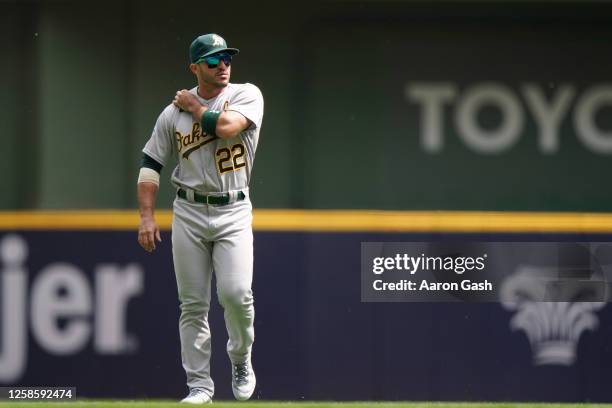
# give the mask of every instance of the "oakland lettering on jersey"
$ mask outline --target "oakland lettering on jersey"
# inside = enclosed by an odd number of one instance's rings
[[[215,137],[207,135],[204,131],[202,131],[200,123],[195,122],[197,123],[193,123],[192,129],[189,134],[184,135],[178,131],[175,131],[175,137],[177,142],[178,152],[181,153],[185,149],[186,149],[182,155],[186,160],[190,154],[201,147],[215,139]]]

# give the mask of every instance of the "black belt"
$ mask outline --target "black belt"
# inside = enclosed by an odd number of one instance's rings
[[[229,204],[231,199],[230,194],[216,195],[205,195],[194,192],[194,201],[199,203],[215,205],[225,205]],[[183,199],[187,199],[187,192],[184,190],[179,188],[177,192],[177,196]],[[240,201],[245,199],[245,195],[242,191],[238,191],[236,201]]]

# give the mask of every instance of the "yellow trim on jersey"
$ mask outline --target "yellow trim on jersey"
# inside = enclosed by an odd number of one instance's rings
[[[253,227],[257,231],[355,232],[383,232],[494,233],[612,233],[612,213],[561,213],[539,212],[485,212],[453,211],[388,211],[366,210],[302,210],[280,209],[256,209],[254,213]],[[139,224],[138,210],[78,210],[76,211],[36,211],[0,212],[0,230],[128,230],[136,232]],[[156,219],[161,229],[169,231],[172,221],[172,214],[170,210],[157,210]]]

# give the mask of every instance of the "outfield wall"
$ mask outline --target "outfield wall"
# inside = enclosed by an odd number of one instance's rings
[[[546,228],[543,213],[540,226],[523,233],[504,232],[498,214],[474,213],[489,228],[459,227],[452,233],[437,231],[435,218],[414,229],[419,214],[403,213],[405,224],[396,218],[393,229],[368,229],[367,213],[322,213],[331,219],[351,216],[353,225],[362,225],[362,231],[347,231],[340,226],[323,232],[306,228],[310,223],[276,214],[255,214],[255,256],[256,342],[253,356],[258,378],[257,398],[301,400],[445,400],[612,401],[608,378],[612,375],[612,310],[606,305],[592,312],[592,327],[568,330],[542,342],[530,343],[525,331],[511,329],[517,313],[496,303],[361,303],[360,298],[360,243],[368,241],[612,241],[612,228],[594,230],[586,225],[601,225],[611,221],[585,214],[568,222],[563,230]],[[95,216],[63,230],[52,226],[64,217],[77,219],[83,215],[66,213],[46,214],[47,227],[35,227],[36,214],[21,214],[21,228],[8,226],[7,219],[0,217],[0,339],[0,385],[48,385],[77,386],[79,396],[136,398],[149,397],[178,398],[185,392],[177,329],[178,305],[170,252],[169,213],[160,213],[163,241],[154,254],[145,253],[136,243],[135,213],[110,213]],[[230,370],[225,351],[226,336],[221,308],[214,300],[211,313],[214,352],[212,364],[218,399],[231,399]],[[535,351],[561,345],[571,354],[569,360],[543,364],[534,359]],[[568,312],[548,314],[543,309],[541,324],[571,317]],[[447,221],[460,225],[465,214],[445,214]],[[505,214],[519,223],[534,222],[520,214]]]

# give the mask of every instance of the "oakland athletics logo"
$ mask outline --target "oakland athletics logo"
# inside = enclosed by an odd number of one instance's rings
[[[223,46],[224,44],[224,40],[219,36],[215,34],[213,34],[213,46]]]

